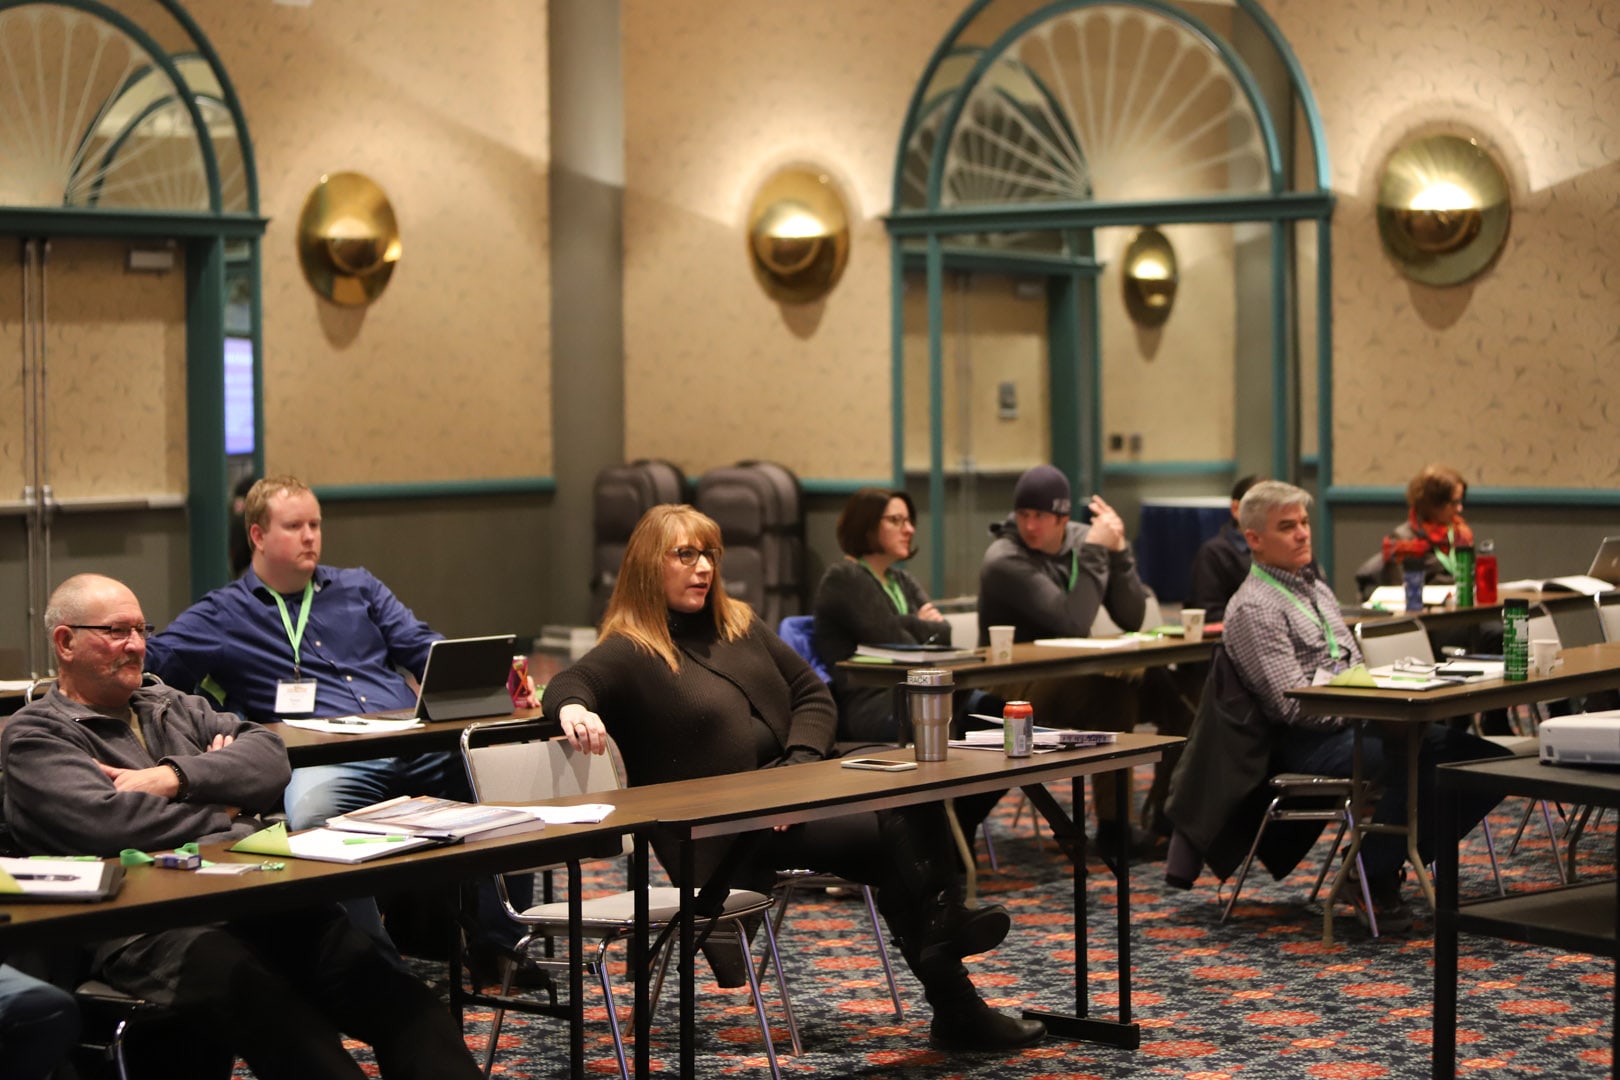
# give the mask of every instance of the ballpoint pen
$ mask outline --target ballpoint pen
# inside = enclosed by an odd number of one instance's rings
[[[367,720],[355,718],[329,718],[326,722],[334,725],[357,726],[365,726],[369,724]]]
[[[371,836],[345,838],[342,842],[347,845],[396,842],[401,842],[412,838],[404,835],[379,835]]]
[[[67,874],[49,874],[15,873],[10,875],[15,881],[40,881],[71,882],[78,879],[73,875]]]

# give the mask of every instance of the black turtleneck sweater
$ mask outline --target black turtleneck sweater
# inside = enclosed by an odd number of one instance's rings
[[[822,759],[831,751],[836,721],[835,706],[825,685],[803,659],[756,619],[741,640],[720,642],[708,610],[691,615],[671,613],[669,626],[681,660],[680,672],[671,672],[662,658],[637,648],[627,637],[609,637],[549,683],[542,698],[547,717],[556,719],[562,707],[574,701],[597,713],[620,748],[630,783],[637,785],[723,774]]]

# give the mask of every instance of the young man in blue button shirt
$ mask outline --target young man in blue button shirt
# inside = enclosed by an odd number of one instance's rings
[[[397,668],[421,678],[431,642],[441,637],[417,617],[367,569],[322,566],[321,507],[312,490],[296,477],[281,475],[258,480],[245,498],[243,516],[252,552],[250,567],[235,582],[213,591],[185,611],[147,644],[147,669],[178,689],[189,690],[208,679],[224,691],[226,706],[261,723],[286,715],[326,717],[413,708],[417,697]],[[321,826],[329,817],[396,796],[425,794],[458,799],[471,798],[464,772],[455,754],[441,751],[295,769],[284,799],[291,829]],[[502,925],[496,941],[507,945],[518,936],[486,888],[480,904],[486,925]]]

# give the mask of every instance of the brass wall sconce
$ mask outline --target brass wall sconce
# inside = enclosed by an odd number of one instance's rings
[[[748,251],[753,272],[766,293],[779,302],[804,305],[822,298],[836,285],[848,260],[850,236],[847,206],[836,185],[825,172],[800,165],[781,169],[766,180],[753,200],[749,213]]]
[[[1396,150],[1384,167],[1380,180],[1376,214],[1383,247],[1407,278],[1432,286],[1455,285],[1472,279],[1490,265],[1504,245],[1511,215],[1509,186],[1501,167],[1475,140],[1454,135],[1432,135],[1410,141]]]
[[[1159,328],[1167,321],[1173,305],[1179,282],[1177,261],[1174,250],[1166,236],[1155,227],[1142,228],[1126,248],[1123,258],[1123,289],[1125,305],[1133,321],[1146,328]]]
[[[306,279],[316,292],[338,305],[353,307],[368,305],[384,291],[402,252],[398,226],[388,198],[372,180],[360,173],[342,172],[323,175],[305,201],[299,221],[297,237],[299,260]]]

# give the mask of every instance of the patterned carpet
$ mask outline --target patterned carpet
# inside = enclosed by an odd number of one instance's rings
[[[1206,876],[1190,893],[1165,887],[1161,863],[1136,867],[1133,877],[1135,1018],[1142,1024],[1142,1047],[1130,1052],[1051,1040],[1013,1055],[943,1055],[927,1047],[929,1012],[916,980],[898,968],[906,1019],[895,1021],[859,899],[812,894],[796,901],[783,935],[783,952],[806,1052],[793,1058],[774,986],[766,991],[784,1075],[880,1078],[1012,1078],[1040,1080],[1148,1077],[1190,1080],[1351,1080],[1428,1076],[1432,993],[1432,923],[1419,902],[1414,930],[1373,940],[1344,907],[1332,947],[1320,942],[1320,914],[1304,905],[1326,838],[1305,866],[1280,884],[1257,870],[1228,924],[1221,924],[1215,879]],[[1564,1077],[1609,1075],[1614,973],[1610,960],[1476,938],[1463,939],[1458,1075]],[[1016,824],[1010,796],[990,819],[1001,871],[991,873],[981,854],[982,893],[1015,913],[1014,933],[998,951],[970,962],[975,981],[992,1005],[1060,1010],[1073,1000],[1067,866],[1044,830],[1038,842],[1026,814]],[[769,1075],[746,989],[717,989],[700,968],[698,1076]],[[566,1076],[566,1031],[561,1023],[508,1016],[495,1067],[496,1075],[515,1078]],[[1092,877],[1091,987],[1095,1011],[1113,1009],[1117,956],[1112,928],[1114,883],[1101,871]],[[1539,887],[1556,881],[1540,822],[1531,824],[1523,846],[1503,867],[1509,890]],[[605,1075],[615,1072],[603,1009],[587,983],[587,1072]],[[677,1006],[673,992],[662,1002],[655,1022],[653,1058],[657,1072],[675,1071]],[[1493,889],[1485,846],[1477,830],[1464,853],[1462,894],[1481,897]],[[1593,876],[1614,863],[1614,832],[1605,826],[1582,843],[1583,864]],[[1504,849],[1524,804],[1513,799],[1493,819]],[[481,1052],[490,1014],[468,1014],[468,1045]],[[443,966],[422,962],[424,977],[443,979]]]

